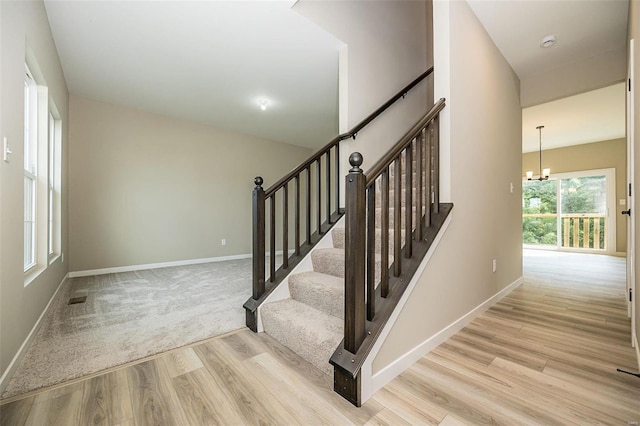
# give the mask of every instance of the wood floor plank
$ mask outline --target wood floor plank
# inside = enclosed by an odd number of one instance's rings
[[[48,399],[41,402],[35,402],[31,408],[30,413],[25,423],[30,426],[55,425],[76,425],[80,424],[82,395],[82,390],[76,390],[76,391],[63,394],[55,398]]]
[[[438,405],[427,399],[421,398],[418,390],[413,390],[411,386],[404,385],[404,386],[393,381],[376,393],[374,397],[384,407],[411,424],[423,424],[438,425],[447,413],[447,411]]]
[[[235,356],[240,360],[245,360],[265,352],[268,349],[255,338],[255,334],[247,330],[232,334],[223,338],[224,343],[235,352]]]
[[[215,381],[224,391],[234,410],[238,412],[246,424],[279,424],[283,423],[296,424],[296,419],[273,397],[268,389],[250,378],[238,359],[234,358],[233,352],[228,350],[219,342],[210,342],[196,348],[196,352]]]
[[[460,420],[450,415],[447,415],[439,425],[442,426],[469,426]]]
[[[365,424],[365,426],[409,426],[414,425],[417,423],[412,423],[406,420],[398,415],[393,411],[387,408],[385,408]]]
[[[133,418],[133,411],[127,375],[124,370],[118,370],[101,376],[95,377],[84,382],[83,390],[82,407],[80,418],[80,424],[103,425],[108,425],[119,424]]]
[[[494,343],[476,335],[461,330],[461,331],[450,339],[457,341],[463,344],[485,352],[495,357],[500,357],[511,360],[527,367],[542,371],[547,361],[542,357],[533,355],[508,346]]]
[[[190,347],[181,350],[172,352],[160,358],[169,374],[169,377],[174,378],[178,376],[192,371],[204,367],[202,363],[193,349]]]
[[[306,388],[312,388],[316,391],[320,398],[331,402],[333,407],[338,410],[352,422],[355,424],[364,424],[384,408],[375,399],[371,399],[365,403],[358,409],[340,397],[336,398],[337,394],[333,390],[333,385],[332,378],[321,371],[267,335],[263,333],[256,335],[250,332],[244,336],[249,337],[257,336],[256,342],[261,344],[265,352],[269,353],[280,365],[286,365],[289,373],[302,378]]]
[[[216,425],[239,424],[243,423],[243,419],[233,410],[231,402],[222,391],[219,387],[213,385],[213,380],[207,370],[203,368],[177,376],[172,379],[179,400],[189,424],[200,425]]]
[[[127,369],[128,382],[132,401],[134,423],[141,425],[172,424],[187,424],[185,415],[176,399],[172,399],[175,393],[161,376],[162,372],[158,367],[164,365],[154,359],[134,366]]]
[[[496,415],[475,401],[460,397],[454,389],[447,385],[443,386],[430,380],[426,380],[412,369],[409,369],[396,378],[398,384],[412,389],[418,397],[435,403],[444,409],[447,413],[451,413],[460,418],[464,419],[472,424],[495,424],[499,419],[506,420],[500,415]]]
[[[538,400],[547,404],[555,415],[559,417],[571,417],[580,424],[605,424],[614,423],[625,424],[628,420],[623,419],[627,413],[621,413],[603,409],[602,405],[594,406],[595,404],[587,403],[584,398],[579,395],[574,395],[552,384],[551,378],[542,373],[531,370],[505,360],[498,359],[488,368],[503,371],[508,371],[512,374],[503,376],[505,380],[513,384],[520,384],[534,394]],[[562,404],[556,404],[561,398]]]
[[[34,403],[34,397],[29,397],[0,406],[0,426],[6,426],[21,425],[25,424]]]
[[[243,362],[252,376],[262,383],[295,418],[298,424],[304,423],[329,425],[338,424],[348,424],[352,421],[335,406],[342,403],[339,397],[334,400],[327,400],[301,377],[295,374],[279,363],[269,353],[262,353]],[[296,389],[307,388],[308,392],[300,392]]]
[[[412,369],[423,378],[431,381],[434,386],[446,387],[452,395],[478,411],[483,412],[492,417],[497,423],[534,424],[546,424],[551,425],[562,424],[543,411],[524,401],[514,397],[514,389],[502,379],[488,374],[477,374],[473,375],[468,371],[451,369],[433,361],[428,357],[424,357]],[[453,413],[464,419],[465,412]],[[474,418],[468,418],[470,422]]]

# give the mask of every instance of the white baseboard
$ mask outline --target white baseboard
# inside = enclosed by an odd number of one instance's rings
[[[219,257],[194,259],[147,264],[125,266],[79,271],[69,272],[69,278],[81,277],[133,271],[144,270],[168,267],[190,265],[206,263],[226,261],[251,258],[252,254],[242,254],[238,255],[235,255]],[[278,254],[282,254],[282,251],[275,253]]]
[[[0,394],[3,393],[9,381],[13,376],[24,356],[33,339],[42,325],[42,321],[56,297],[60,290],[68,279],[70,275],[67,273],[60,283],[34,325],[17,352],[9,365],[0,378]]]
[[[524,278],[520,277],[502,290],[481,304],[411,350],[393,363],[371,376],[371,395],[384,386],[412,365],[429,352],[448,339],[463,328],[478,316],[484,312],[524,282]]]
[[[454,212],[451,212],[445,220],[443,224],[422,261],[397,304],[386,324],[383,328],[361,369],[361,399],[363,403],[373,395],[372,363],[387,337],[401,312],[407,302],[430,260],[447,230],[453,219]]]

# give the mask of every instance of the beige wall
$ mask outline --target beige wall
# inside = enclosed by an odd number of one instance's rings
[[[7,374],[9,365],[67,272],[67,263],[63,263],[60,257],[47,268],[45,261],[38,264],[39,275],[26,288],[23,267],[23,184],[24,180],[23,157],[23,143],[24,65],[28,45],[37,61],[49,89],[49,95],[59,110],[62,122],[62,205],[61,212],[62,228],[61,243],[63,253],[67,248],[67,199],[66,158],[68,119],[68,92],[48,23],[44,6],[41,1],[0,1],[0,8],[0,86],[2,90],[0,105],[1,137],[7,137],[13,152],[9,163],[0,160],[0,255],[0,374]]]
[[[521,112],[519,94],[519,80],[481,25],[465,1],[434,2],[435,64],[436,69],[435,98],[446,97],[448,117],[443,123],[443,176],[450,182],[450,199],[454,204],[452,222],[373,363],[373,373],[378,372],[521,277],[522,273],[522,247],[520,210],[521,182],[520,172],[521,150]],[[497,273],[492,273],[492,258],[497,259]],[[510,183],[514,184],[514,192],[510,193]]]
[[[310,0],[301,0],[294,6],[294,10],[324,28],[347,45],[340,58],[340,132],[348,131],[427,69],[427,54],[425,37],[419,35],[426,34],[426,3],[422,1],[354,1],[322,2]],[[344,157],[341,163],[345,175],[348,168],[347,158],[350,153],[358,151],[364,155],[364,172],[384,153],[426,112],[428,82],[424,82],[409,93],[405,99],[398,102],[358,134],[357,141],[347,140],[341,150]]]
[[[309,149],[278,143],[164,116],[79,97],[73,95],[70,100],[71,117],[69,159],[70,271],[76,271],[243,254],[251,253],[251,196],[254,176],[264,177],[266,188],[312,153]],[[226,246],[220,246],[223,238],[227,241]]]
[[[552,173],[560,173],[610,168],[615,168],[615,185],[616,191],[615,198],[616,211],[612,212],[616,219],[616,244],[615,251],[622,253],[626,251],[626,217],[620,214],[620,210],[625,210],[626,206],[619,205],[619,199],[626,199],[626,139],[621,139],[612,140],[543,151],[543,166],[551,169]],[[539,169],[539,152],[522,154],[522,177],[526,175],[526,170],[533,170],[535,175]]]
[[[629,11],[629,39],[635,39],[635,55],[633,80],[635,83],[634,97],[635,109],[632,126],[634,126],[635,149],[634,154],[634,185],[635,189],[634,194],[637,194],[640,187],[640,149],[638,149],[638,142],[640,139],[640,90],[638,90],[637,85],[640,80],[640,2],[637,0],[631,0]],[[634,213],[633,215],[635,222],[635,282],[635,314],[636,334],[637,342],[640,342],[640,297],[637,296],[640,292],[640,272],[640,257],[638,253],[640,249],[640,215]],[[632,208],[632,212],[638,212],[640,205],[640,201],[637,195],[633,198],[635,204]],[[640,370],[640,357],[637,364]]]

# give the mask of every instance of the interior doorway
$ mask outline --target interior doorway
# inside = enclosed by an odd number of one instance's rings
[[[615,253],[615,169],[602,169],[556,174],[547,180],[523,180],[522,202],[523,216],[523,243],[525,248],[532,248],[612,254]]]

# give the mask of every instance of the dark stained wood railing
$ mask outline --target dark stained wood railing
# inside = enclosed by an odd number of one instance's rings
[[[344,340],[331,358],[334,369],[334,390],[356,405],[360,406],[360,371],[365,359],[408,285],[451,209],[453,204],[439,204],[439,113],[445,106],[445,99],[440,99],[427,114],[412,127],[397,144],[374,165],[365,175],[360,167],[363,163],[362,155],[356,152],[348,158],[352,167],[346,178],[345,267],[345,301]],[[376,246],[378,237],[380,241],[379,276],[376,272]],[[393,206],[390,205],[389,179],[393,179]],[[393,254],[389,253],[390,233],[393,233]],[[393,224],[388,223],[393,209]],[[379,215],[380,227],[376,225]]]
[[[253,194],[253,260],[252,297],[244,303],[247,327],[257,332],[257,308],[276,287],[345,212],[340,206],[340,142],[351,138],[355,139],[358,133],[398,100],[405,97],[409,91],[433,73],[433,67],[430,67],[347,133],[339,135],[309,158],[266,190],[262,187],[263,179],[256,176]],[[289,209],[293,210],[293,247],[289,247],[290,236]],[[289,190],[293,186],[294,197],[293,206],[289,202]],[[268,242],[268,282],[266,278],[266,248]],[[266,221],[266,202],[269,202],[269,222]],[[277,268],[278,256],[282,256],[281,266]],[[280,210],[275,208],[280,198],[282,203]],[[305,232],[303,241],[300,234],[302,226]],[[304,202],[303,212],[300,208]],[[269,232],[265,232],[268,224]]]

